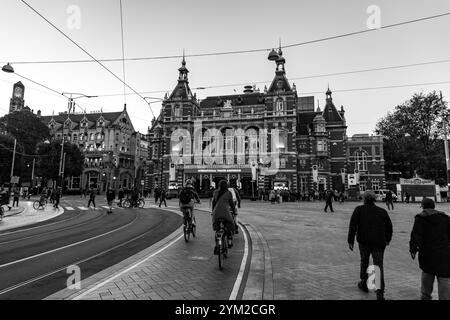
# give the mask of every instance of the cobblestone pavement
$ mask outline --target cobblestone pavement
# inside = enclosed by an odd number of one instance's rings
[[[211,225],[211,217],[209,212],[195,210],[197,225],[197,237],[185,243],[181,230],[175,231],[164,244],[158,244],[131,258],[96,275],[82,284],[82,289],[78,293],[68,290],[64,290],[49,297],[47,299],[117,300],[131,300],[135,299],[154,300],[171,300],[175,299],[188,300],[202,300],[229,299],[239,271],[244,251],[244,239],[241,231],[234,239],[234,245],[222,271],[219,270],[217,256],[213,255],[214,241],[214,235]],[[170,243],[173,239],[175,243],[156,255],[151,256],[166,244]],[[175,201],[170,201],[168,209],[175,210]],[[155,207],[151,202],[147,202],[146,207]],[[204,204],[200,207],[207,208],[208,204]],[[108,278],[113,280],[104,283]],[[139,265],[130,269],[135,264]]]
[[[356,245],[353,253],[348,249],[347,240],[348,224],[354,208],[359,203],[353,202],[341,204],[333,202],[335,213],[327,213],[323,212],[324,202],[311,202],[285,203],[272,205],[266,202],[244,202],[240,211],[240,218],[254,226],[264,238],[270,251],[272,270],[274,299],[375,299],[375,293],[365,294],[359,291],[356,286],[359,276],[359,252]],[[409,239],[415,214],[420,211],[419,204],[400,204],[395,204],[395,210],[389,212],[394,228],[393,239],[385,254],[386,299],[419,299],[420,271],[417,260],[413,261],[409,254]],[[450,213],[450,204],[437,204],[437,209]],[[382,203],[377,204],[384,207]]]

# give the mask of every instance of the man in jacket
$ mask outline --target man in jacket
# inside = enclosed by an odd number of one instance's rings
[[[107,212],[108,214],[112,213],[113,202],[116,196],[115,191],[110,187],[108,187],[108,190],[106,195],[107,203],[109,208]]]
[[[367,279],[368,281],[368,271],[370,255],[372,254],[373,264],[378,267],[379,273],[374,275],[381,277],[376,282],[381,286],[376,290],[377,300],[384,300],[384,294],[385,286],[384,279],[383,262],[384,250],[391,240],[393,231],[392,223],[388,215],[387,211],[375,205],[376,194],[372,191],[366,191],[364,194],[364,205],[356,207],[351,217],[348,236],[349,249],[353,251],[354,246],[355,234],[358,241],[361,259],[360,270],[360,277],[361,281],[358,284],[359,289],[368,293]]]
[[[450,217],[442,212],[435,210],[434,200],[425,198],[421,205],[423,210],[420,214],[416,215],[410,241],[410,252],[413,259],[415,259],[416,253],[419,252],[419,266],[422,271],[421,282],[421,300],[431,300],[432,296],[433,286],[435,277],[437,277],[438,285],[438,294],[440,300],[450,300]]]
[[[393,195],[391,191],[392,190],[388,190],[385,196],[385,200],[388,211],[391,207],[393,211],[394,210],[393,201]]]
[[[334,212],[332,204],[333,198],[333,194],[331,190],[328,190],[325,195],[325,199],[326,205],[324,209],[325,212],[327,212],[327,209],[330,208],[331,212]]]

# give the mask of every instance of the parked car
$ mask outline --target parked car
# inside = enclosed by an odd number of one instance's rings
[[[172,183],[172,181],[169,185],[167,195],[167,199],[177,198],[178,196],[179,191],[181,187],[176,183]]]
[[[376,193],[377,198],[376,200],[384,203],[386,194],[389,190],[385,189],[380,189],[378,190],[374,190],[375,195]],[[392,193],[392,197],[394,202],[396,202],[398,198],[396,194],[393,191]]]

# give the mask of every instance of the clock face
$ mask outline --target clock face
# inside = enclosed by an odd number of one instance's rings
[[[23,94],[22,88],[18,87],[16,87],[14,91],[14,97],[15,97],[21,98],[22,96],[22,92]]]

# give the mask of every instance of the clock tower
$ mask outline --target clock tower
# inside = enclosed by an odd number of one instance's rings
[[[11,113],[15,111],[20,111],[23,109],[24,105],[24,92],[25,88],[23,84],[19,81],[20,82],[15,83],[13,87],[13,90],[12,97],[10,100],[10,104],[9,113]]]

